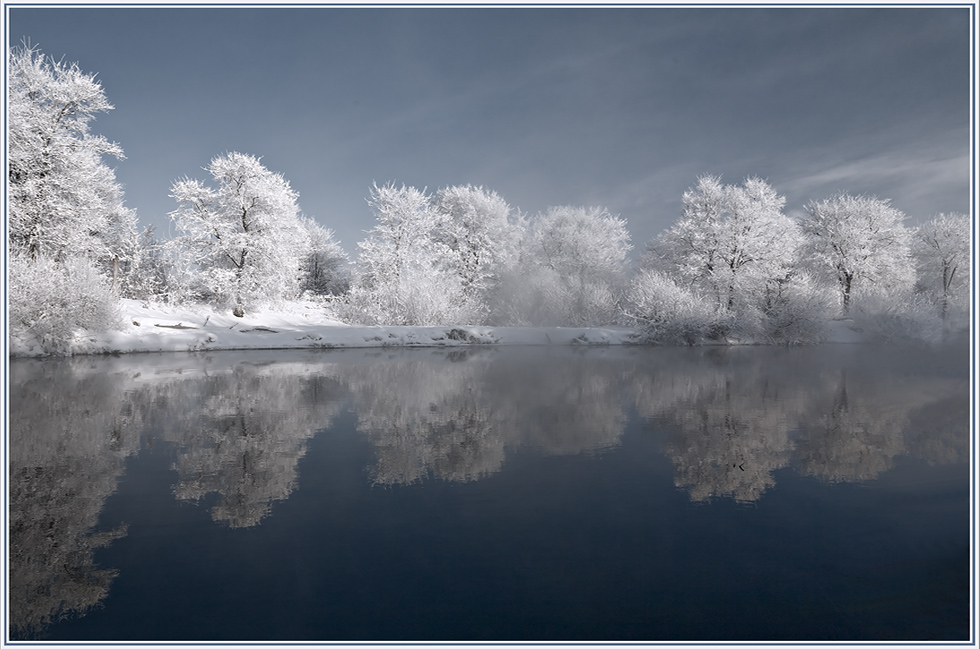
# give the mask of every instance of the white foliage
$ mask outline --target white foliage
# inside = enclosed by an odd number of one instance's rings
[[[11,255],[8,259],[8,299],[10,335],[30,344],[37,343],[46,353],[67,354],[76,335],[85,331],[99,332],[121,327],[118,301],[113,294],[108,279],[97,270],[91,261],[84,258],[70,258],[60,262],[44,256],[31,259],[25,250]]]
[[[454,261],[468,291],[479,293],[486,291],[495,280],[501,269],[513,266],[516,262],[519,251],[520,239],[523,233],[519,217],[514,217],[510,206],[495,192],[479,187],[466,185],[449,187],[439,190],[433,200],[433,209],[441,216],[440,223],[443,229],[436,233],[437,239],[445,243],[454,254]]]
[[[335,296],[349,291],[351,278],[349,258],[338,241],[333,238],[333,231],[322,226],[313,220],[305,217],[300,217],[300,224],[305,234],[306,240],[305,250],[300,260],[300,290],[314,296]]]
[[[241,315],[245,309],[294,297],[298,294],[300,255],[306,241],[298,219],[297,195],[282,175],[267,170],[257,157],[233,152],[213,159],[207,169],[217,186],[210,187],[197,180],[186,178],[173,183],[171,195],[178,201],[179,208],[170,214],[182,235],[175,242],[197,266],[201,283],[216,301],[234,306],[235,313]]]
[[[429,325],[478,323],[482,318],[481,305],[466,288],[456,265],[446,262],[456,256],[440,235],[447,230],[448,216],[432,208],[431,200],[424,190],[390,184],[382,186],[373,185],[370,203],[375,211],[377,223],[359,244],[359,275],[349,294],[347,317],[357,322],[390,325]]]
[[[8,62],[8,195],[9,241],[12,249],[25,251],[33,258],[44,255],[53,258],[82,255],[92,258],[111,258],[114,254],[109,245],[113,229],[122,224],[125,228],[135,217],[122,204],[122,192],[111,169],[102,162],[102,155],[124,158],[119,146],[89,132],[89,125],[95,115],[112,109],[94,75],[81,72],[77,64],[48,59],[35,47],[24,45],[10,50]]]
[[[938,306],[941,317],[944,321],[955,320],[967,324],[969,314],[970,284],[970,258],[971,224],[969,216],[962,214],[938,214],[914,231],[913,249],[918,271],[918,282],[921,288]]]
[[[108,264],[107,273],[117,275],[113,281],[117,294],[122,298],[144,300],[155,300],[163,297],[167,290],[170,261],[166,255],[165,244],[156,239],[154,226],[148,226],[140,232],[132,231],[120,239],[118,244],[121,250],[118,262]]]
[[[640,325],[644,342],[656,344],[699,344],[712,339],[716,339],[727,333],[730,323],[726,315],[699,296],[680,286],[664,273],[645,268],[631,282],[625,309],[630,320]]]
[[[910,253],[911,238],[909,230],[903,225],[904,213],[890,206],[889,201],[870,196],[853,196],[842,193],[829,199],[809,203],[801,226],[807,238],[810,263],[820,277],[837,286],[841,311],[847,315],[854,299],[886,297],[895,300],[908,298],[915,282],[915,272]]]
[[[612,324],[617,322],[627,256],[632,246],[625,221],[612,215],[603,208],[587,208],[563,206],[550,208],[533,221],[528,231],[522,259],[508,290],[511,313],[530,324],[587,326]]]
[[[759,323],[761,337],[771,343],[792,345],[813,344],[823,341],[828,333],[828,324],[837,307],[836,295],[830,288],[815,281],[810,274],[803,272],[795,272],[784,281],[775,286],[766,296],[761,312],[763,316]]]
[[[719,307],[730,310],[748,307],[769,284],[785,279],[796,261],[802,240],[797,225],[781,212],[786,199],[779,195],[765,182],[757,178],[748,178],[741,186],[723,185],[718,177],[702,176],[695,187],[684,192],[682,217],[658,238],[651,251],[658,263],[680,278],[684,283],[713,298]]]

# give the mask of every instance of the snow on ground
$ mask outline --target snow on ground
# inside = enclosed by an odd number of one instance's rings
[[[328,318],[316,303],[292,303],[275,310],[259,310],[239,319],[228,312],[217,312],[206,306],[172,307],[133,300],[122,300],[123,329],[78,336],[72,346],[73,354],[262,349],[343,348],[401,346],[455,346],[477,344],[621,344],[633,342],[636,330],[624,327],[576,328],[489,327],[485,326],[353,326]],[[9,352],[14,356],[34,356],[42,353],[36,342],[11,339]]]
[[[78,335],[72,346],[72,354],[88,354],[262,349],[314,349],[413,346],[441,347],[481,344],[532,345],[614,345],[637,343],[637,329],[626,327],[577,328],[573,327],[410,326],[354,326],[330,319],[319,305],[311,302],[296,302],[274,309],[256,311],[241,318],[201,305],[173,307],[134,300],[122,300],[123,325],[121,330]],[[833,321],[828,342],[860,342],[859,334],[851,329],[849,321]],[[35,356],[44,354],[37,342],[12,338],[9,342],[10,356]]]

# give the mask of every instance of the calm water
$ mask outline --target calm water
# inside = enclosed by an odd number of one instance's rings
[[[10,367],[9,606],[13,638],[57,640],[966,640],[970,633],[970,417],[968,348],[964,345],[929,351],[847,345],[799,349],[511,348],[219,353],[12,362]]]

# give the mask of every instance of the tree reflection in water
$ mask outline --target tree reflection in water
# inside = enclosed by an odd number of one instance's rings
[[[211,510],[212,518],[236,528],[254,526],[269,513],[272,503],[289,497],[297,483],[296,465],[306,451],[306,443],[318,430],[327,428],[342,405],[344,396],[340,386],[330,378],[310,372],[310,366],[291,363],[257,365],[242,363],[222,372],[210,371],[206,377],[174,383],[168,390],[174,413],[179,413],[167,428],[163,438],[179,446],[175,466],[180,478],[173,491],[178,499],[198,501],[211,492],[219,494],[218,502]]]
[[[824,350],[744,349],[721,348],[697,350],[664,350],[662,366],[638,371],[631,381],[639,412],[655,426],[666,431],[664,450],[675,466],[675,485],[687,489],[693,501],[705,501],[715,497],[730,497],[739,502],[754,502],[775,484],[774,471],[793,464],[799,472],[829,482],[853,482],[873,479],[892,466],[895,457],[908,451],[905,438],[915,438],[914,449],[936,461],[964,459],[969,415],[967,379],[854,370],[863,366],[848,352],[822,355]],[[910,414],[929,410],[937,399],[955,407],[944,420],[923,428],[921,414],[913,427]],[[852,368],[850,377],[841,364]]]
[[[298,463],[315,433],[330,427],[343,407],[352,402],[359,432],[375,449],[368,479],[379,485],[409,484],[434,479],[460,483],[477,480],[504,470],[508,453],[525,446],[550,455],[594,454],[618,447],[634,409],[674,466],[674,482],[696,502],[721,497],[752,503],[776,486],[776,471],[788,468],[830,483],[875,479],[904,453],[938,464],[965,461],[969,451],[969,395],[967,372],[888,372],[873,367],[881,351],[810,349],[503,348],[499,349],[359,351],[321,353],[253,352],[244,355],[188,355],[11,362],[10,378],[10,605],[12,629],[26,638],[66,615],[80,616],[104,599],[117,573],[94,564],[94,550],[126,535],[125,526],[101,530],[98,516],[125,469],[125,461],[153,436],[173,446],[176,498],[195,502],[217,493],[210,517],[233,528],[255,526],[299,486]]]
[[[430,352],[408,353],[395,351],[378,355],[375,362],[344,368],[339,375],[352,394],[358,416],[358,430],[366,435],[375,448],[376,462],[370,473],[375,484],[410,484],[432,475],[455,482],[472,481],[499,470],[504,458],[504,444],[499,425],[482,396],[484,389],[482,382],[491,355],[453,353],[448,357],[456,362],[447,362],[447,354]]]
[[[583,356],[558,353],[545,359],[536,354],[513,354],[484,351],[452,356],[456,361],[447,363],[445,352],[422,354],[388,353],[380,363],[352,367],[343,374],[342,381],[350,388],[359,417],[358,429],[375,445],[377,460],[370,474],[377,484],[407,484],[428,478],[459,482],[471,481],[501,470],[507,447],[533,446],[555,455],[584,453],[617,445],[626,420],[621,390],[623,368],[619,362],[603,362],[598,355]]]
[[[125,396],[126,376],[100,371],[100,364],[81,361],[21,361],[10,365],[11,400],[8,434],[10,452],[9,475],[9,581],[10,623],[13,631],[27,637],[38,633],[48,624],[68,616],[82,615],[105,598],[117,572],[94,565],[93,551],[126,534],[125,526],[95,532],[105,499],[115,491],[127,456],[138,451],[142,415]]]

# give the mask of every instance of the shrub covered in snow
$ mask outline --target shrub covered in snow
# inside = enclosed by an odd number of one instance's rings
[[[641,341],[652,344],[675,345],[694,345],[723,339],[730,333],[735,321],[728,312],[716,308],[700,296],[676,284],[671,278],[655,270],[647,269],[639,273],[632,281],[627,296],[625,310],[627,318],[641,326]]]
[[[816,283],[808,273],[795,273],[785,280],[769,288],[762,300],[760,330],[763,340],[770,343],[791,345],[812,344],[820,342],[826,338],[830,319],[837,309],[837,296],[830,287]]]
[[[112,292],[109,279],[97,271],[92,262],[82,257],[58,262],[42,256],[33,260],[22,254],[15,254],[8,259],[8,298],[10,335],[30,345],[34,343],[46,354],[70,354],[70,344],[77,333],[86,330],[97,332],[120,327],[119,302]]]

